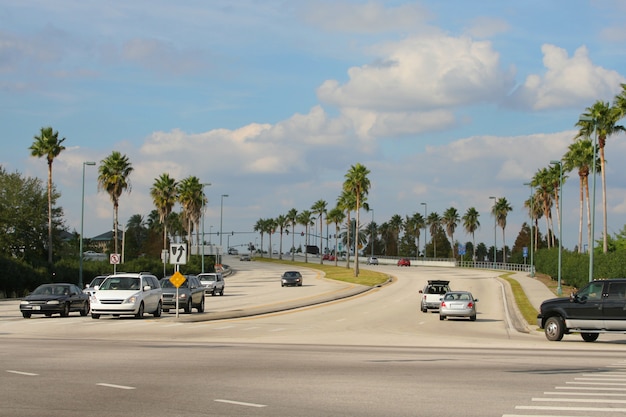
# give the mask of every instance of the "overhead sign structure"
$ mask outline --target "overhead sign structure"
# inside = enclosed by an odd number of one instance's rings
[[[177,265],[182,265],[186,264],[187,258],[187,245],[183,243],[179,243],[175,244],[170,244],[170,263]]]

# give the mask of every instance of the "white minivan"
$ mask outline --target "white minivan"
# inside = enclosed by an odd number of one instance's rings
[[[98,320],[101,315],[111,315],[115,316],[130,315],[140,318],[146,313],[150,313],[155,317],[160,317],[162,312],[162,289],[156,276],[144,273],[119,273],[107,277],[90,297],[91,309],[91,317]]]

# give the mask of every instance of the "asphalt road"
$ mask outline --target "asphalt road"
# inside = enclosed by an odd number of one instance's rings
[[[470,271],[430,268],[378,267],[396,277],[393,283],[340,301],[258,316],[206,321],[186,321],[197,314],[139,319],[111,318],[96,320],[81,316],[22,319],[14,300],[0,303],[0,416],[315,416],[596,416],[619,415],[625,413],[626,383],[625,337],[602,335],[597,343],[585,343],[572,336],[559,343],[548,342],[540,332],[518,333],[508,323],[501,284],[490,271]],[[347,289],[307,270],[303,287],[281,288],[276,274],[285,267],[252,262],[239,265],[231,262],[240,271],[228,278],[224,297],[207,297],[207,316],[309,299]],[[479,298],[478,321],[453,320],[439,321],[437,314],[420,312],[417,292],[428,279],[448,277],[454,289],[469,289]]]

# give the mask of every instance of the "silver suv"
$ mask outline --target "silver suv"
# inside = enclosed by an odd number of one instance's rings
[[[99,319],[101,315],[111,315],[115,316],[132,315],[141,319],[146,312],[151,314],[155,317],[160,317],[162,312],[162,290],[158,279],[153,275],[145,273],[120,273],[108,276],[97,288],[95,292],[91,294],[90,300],[91,304],[91,315],[93,319]]]
[[[197,276],[201,283],[204,288],[205,294],[210,294],[214,296],[218,294],[223,297],[225,284],[224,279],[222,274],[218,272],[213,273],[201,273]]]

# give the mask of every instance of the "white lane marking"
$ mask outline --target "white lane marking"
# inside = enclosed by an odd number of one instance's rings
[[[593,390],[598,391],[626,391],[626,388],[610,387],[593,387]],[[577,390],[586,390],[590,389],[589,387],[585,387],[565,386],[556,386],[555,389]]]
[[[567,384],[571,384],[586,385],[605,385],[610,386],[626,386],[626,383],[618,383],[598,382],[569,382],[569,381],[565,383]]]
[[[593,393],[587,392],[545,392],[542,394],[547,395],[561,395],[584,396],[622,396],[622,397],[626,396],[626,393],[615,393],[597,392]]]
[[[29,376],[38,376],[38,374],[34,373],[25,372],[12,370],[7,370],[6,372],[20,375]]]
[[[278,332],[288,330],[285,328],[274,328],[276,329],[272,329],[271,332]]]
[[[612,399],[612,400],[601,398],[600,399],[596,398],[533,398],[530,400],[540,402],[561,402],[566,401],[572,403],[574,402],[579,403],[596,403],[598,402],[605,403],[626,404],[626,400],[620,400]]]
[[[135,387],[125,386],[112,384],[104,383],[97,383],[96,385],[113,388],[128,390],[132,390],[136,389]]]
[[[540,406],[517,406],[514,408],[521,410],[540,410],[563,411],[581,411],[604,412],[626,412],[626,408],[606,408],[584,407],[562,407]]]
[[[259,408],[266,407],[267,405],[251,403],[237,401],[221,399],[216,399],[213,401],[218,402],[230,404]]]

